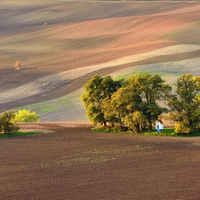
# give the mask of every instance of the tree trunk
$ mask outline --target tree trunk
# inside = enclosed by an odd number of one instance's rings
[[[149,130],[152,131],[153,125],[152,127],[152,122],[153,121],[149,120]]]

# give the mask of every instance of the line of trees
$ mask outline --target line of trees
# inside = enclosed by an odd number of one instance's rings
[[[154,122],[163,114],[166,113],[165,117],[176,122],[176,133],[187,133],[195,131],[199,128],[200,120],[200,76],[193,76],[190,74],[183,75],[178,78],[177,81],[173,87],[166,83],[159,75],[139,74],[131,77],[126,80],[113,80],[110,76],[102,77],[96,75],[89,80],[84,87],[85,92],[82,94],[81,99],[86,110],[86,115],[93,124],[101,124],[112,129],[133,131],[137,133],[146,129],[152,130]],[[173,91],[175,91],[173,95]]]
[[[22,110],[18,110],[18,112],[16,112],[13,110],[5,111],[1,114],[0,115],[0,133],[3,132],[4,134],[8,134],[11,133],[16,132],[20,129],[18,125],[15,123],[22,122],[39,122],[40,118],[40,117],[36,112],[32,112],[29,110],[24,109]]]

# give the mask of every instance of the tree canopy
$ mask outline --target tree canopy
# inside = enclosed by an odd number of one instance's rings
[[[11,111],[6,111],[0,115],[0,132],[4,132],[2,133],[6,134],[18,131],[19,129],[19,127],[13,123],[12,124],[12,120],[15,116],[15,112],[13,110]]]
[[[39,122],[40,118],[41,117],[37,114],[35,113],[37,112],[32,112],[29,110],[24,109],[22,110],[18,110],[17,114],[16,112],[14,117],[11,121],[16,123],[17,122]]]
[[[165,84],[165,82],[161,77],[157,75],[144,74],[142,75],[136,75],[131,77],[127,80],[123,80],[117,81],[113,80],[110,76],[102,77],[95,75],[92,79],[87,82],[84,88],[85,92],[81,97],[82,100],[85,107],[87,116],[93,124],[98,124],[98,123],[106,125],[109,124],[112,128],[121,129],[128,128],[128,129],[136,132],[141,131],[146,128],[152,129],[152,125],[161,113],[166,111],[166,108],[160,106],[159,102],[164,99],[165,99],[171,88],[169,85]]]
[[[174,95],[172,92],[172,87],[163,80],[159,75],[143,74],[135,75],[126,80],[115,81],[110,76],[102,77],[96,75],[84,86],[85,92],[81,97],[82,100],[86,109],[86,114],[93,124],[101,124],[108,125],[112,128],[120,130],[127,129],[135,132],[139,132],[145,129],[152,130],[154,124],[161,114],[168,113],[168,119],[174,120],[176,123],[176,133],[188,133],[192,131],[196,131],[199,127],[200,123],[200,76],[193,76],[190,74],[183,75],[176,80],[174,91],[175,91]]]
[[[168,99],[168,105],[170,109],[170,111],[168,114],[170,119],[174,120],[176,123],[176,132],[179,133],[188,133],[194,131],[195,131],[199,128],[200,120],[200,76],[192,76],[191,74],[187,74],[180,77],[179,77],[176,83],[176,93],[169,98]]]
[[[98,123],[106,125],[106,120],[104,115],[103,106],[103,101],[106,99],[110,99],[113,93],[120,87],[121,87],[121,82],[119,81],[115,81],[109,76],[107,76],[103,78],[97,75],[93,77],[92,78],[92,79],[88,81],[84,87],[85,91],[85,93],[80,97],[83,102],[86,110],[86,114],[90,120],[93,124],[97,124]]]

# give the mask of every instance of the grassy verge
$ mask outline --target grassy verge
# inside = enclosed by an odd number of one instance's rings
[[[156,130],[148,131],[144,131],[137,134],[133,132],[128,131],[126,132],[122,132],[114,130],[111,130],[107,128],[101,127],[96,127],[92,128],[93,131],[109,133],[116,134],[128,134],[135,135],[152,136],[162,136],[179,137],[196,137],[200,136],[200,135],[199,131],[198,133],[180,134],[175,133],[175,129],[173,128],[165,128],[164,130],[157,132]]]
[[[139,135],[150,136],[179,136],[177,135],[179,134],[175,133],[175,129],[173,128],[167,128],[163,129],[164,130],[157,132],[159,131],[154,130],[150,131],[144,131],[140,133],[139,134]]]
[[[159,132],[155,130],[151,131],[147,131],[139,133],[140,135],[149,136],[164,136],[179,137],[196,137],[200,136],[200,133],[199,132],[195,133],[183,134],[178,134],[176,133],[174,128],[165,128],[165,129]]]
[[[126,132],[114,130],[108,129],[110,128],[102,127],[94,127],[90,129],[97,132],[109,133],[114,134],[134,134],[136,133],[130,132]]]
[[[39,134],[42,132],[16,132],[14,133],[6,134],[0,133],[0,139],[3,138],[17,137],[31,135]]]

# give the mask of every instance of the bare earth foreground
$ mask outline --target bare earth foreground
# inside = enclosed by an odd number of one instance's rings
[[[85,124],[61,123],[39,123],[41,124],[24,125],[21,127],[28,128],[42,129],[54,131],[38,135],[16,138],[0,139],[0,158],[1,162],[0,171],[0,199],[82,199],[152,199],[200,199],[200,176],[199,172],[200,158],[199,150],[200,142],[200,138],[188,138],[144,137],[140,136],[111,134],[92,132],[89,125]]]

